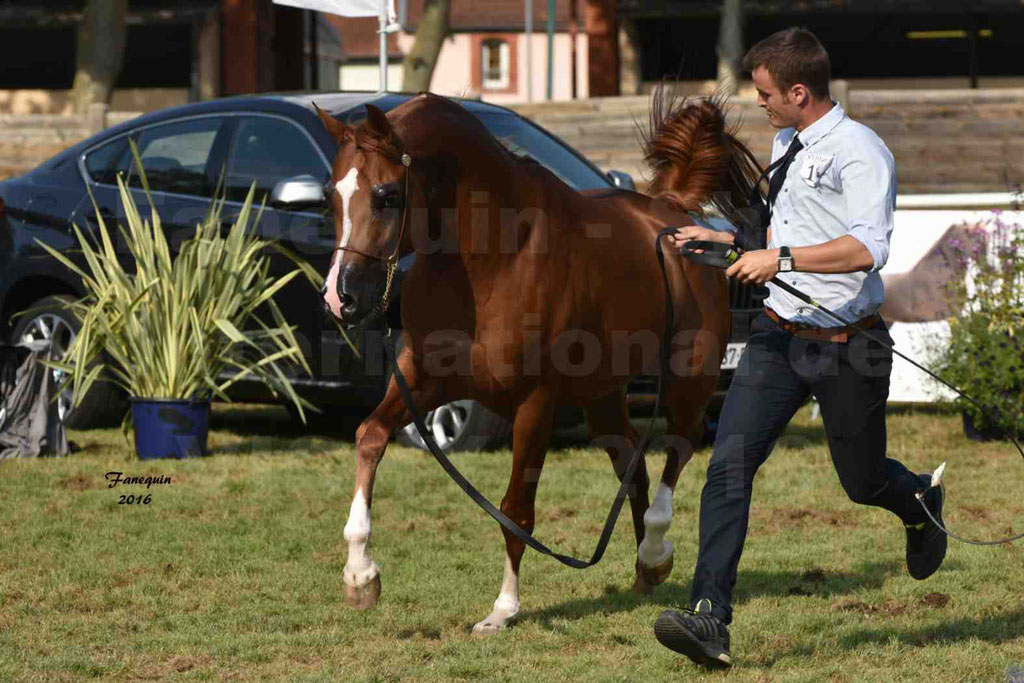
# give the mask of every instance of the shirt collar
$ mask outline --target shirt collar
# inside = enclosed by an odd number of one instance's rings
[[[845,112],[840,104],[836,103],[830,111],[803,130],[798,133],[800,141],[804,147],[808,147],[812,145],[834,129],[846,116]],[[794,128],[793,134],[797,134]]]

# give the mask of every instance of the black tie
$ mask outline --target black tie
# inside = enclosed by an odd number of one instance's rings
[[[768,196],[769,218],[778,194],[781,190],[786,178],[788,170],[795,156],[804,147],[798,136],[794,136],[787,150],[778,163],[780,164],[778,168],[771,177],[769,183],[769,192]]]
[[[760,225],[741,225],[737,233],[735,244],[744,250],[759,249],[765,248],[766,240],[766,231],[770,221],[772,213],[771,208],[784,183],[789,168],[795,156],[804,146],[796,134],[792,140],[784,155],[771,164],[760,177],[750,193],[750,207],[755,209],[759,220]],[[761,180],[770,174],[768,198],[766,203],[761,197],[759,188]]]

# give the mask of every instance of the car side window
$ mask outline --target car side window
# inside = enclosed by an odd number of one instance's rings
[[[115,184],[115,164],[121,157],[128,146],[126,137],[121,137],[88,153],[85,158],[85,165],[86,171],[92,181],[98,183]]]
[[[216,179],[209,176],[208,164],[218,131],[223,122],[223,118],[200,118],[147,128],[134,135],[144,173],[151,190],[206,197],[211,197]],[[117,165],[117,172],[124,174],[130,187],[141,188],[142,184],[129,149],[125,149]]]
[[[284,120],[268,117],[244,117],[239,120],[230,147],[225,183],[228,200],[243,201],[255,178],[256,184],[256,202],[260,202],[282,180],[304,174],[313,175],[318,181],[325,182],[329,179],[329,169],[315,148],[313,143],[297,126]]]

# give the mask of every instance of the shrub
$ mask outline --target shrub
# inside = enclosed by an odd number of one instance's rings
[[[252,216],[254,184],[232,226],[222,234],[222,199],[215,201],[207,218],[195,226],[193,236],[183,242],[177,254],[172,254],[155,207],[150,221],[143,219],[121,177],[117,181],[126,217],[125,225],[117,227],[130,260],[116,250],[114,237],[98,213],[97,243],[75,225],[74,230],[86,262],[84,268],[48,245],[39,243],[47,252],[82,278],[87,294],[71,306],[82,325],[63,363],[52,363],[69,374],[76,405],[101,372],[135,398],[201,399],[212,397],[230,400],[226,390],[240,379],[255,378],[292,403],[302,417],[309,403],[299,397],[289,381],[289,369],[310,372],[293,331],[272,296],[302,273],[315,282],[317,277],[309,265],[296,260],[297,269],[278,277],[271,272],[267,250],[277,246],[260,239],[253,227],[259,216]]]
[[[950,320],[951,337],[948,346],[943,348],[932,369],[976,400],[990,414],[986,414],[978,406],[961,398],[957,399],[960,408],[980,431],[990,431],[1000,427],[1017,435],[1024,435],[1024,257],[1024,226],[996,211],[990,219],[969,230],[969,237],[965,241],[952,240],[945,256],[958,275],[947,284],[953,314]]]

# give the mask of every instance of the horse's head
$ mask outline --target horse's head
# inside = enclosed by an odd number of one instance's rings
[[[385,114],[373,105],[367,105],[368,117],[357,126],[349,126],[317,108],[317,113],[328,130],[340,145],[326,194],[335,219],[336,245],[323,292],[326,309],[348,326],[361,321],[389,296],[390,280],[403,236],[409,189],[409,166],[411,162]]]

